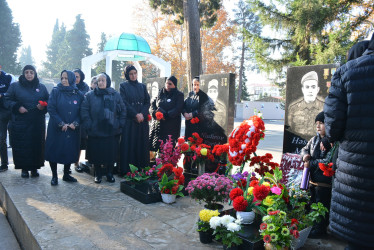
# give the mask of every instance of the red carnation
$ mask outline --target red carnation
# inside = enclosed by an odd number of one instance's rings
[[[171,194],[176,194],[179,187],[178,185],[174,185],[171,190]]]
[[[239,179],[241,180],[237,181],[237,186],[244,188],[246,188],[247,184],[247,183],[246,179]]]
[[[293,233],[293,235],[296,239],[299,238],[299,231],[297,230],[293,230],[292,235]]]
[[[163,119],[164,117],[163,113],[158,111],[157,111],[155,115],[156,115],[156,119],[159,120]]]
[[[46,107],[48,105],[47,102],[40,100],[39,99],[39,104],[44,107]]]
[[[257,180],[252,180],[250,184],[250,187],[253,187],[258,186],[259,181],[256,179]]]
[[[150,114],[148,114],[148,120],[149,122],[152,118]]]
[[[263,241],[266,243],[270,243],[271,241],[271,236],[270,235],[266,235],[263,237]]]
[[[233,200],[233,206],[236,211],[245,211],[248,205],[247,199],[246,201],[243,196],[239,196],[237,197]]]
[[[299,224],[298,220],[294,218],[292,219],[291,220],[291,224]]]
[[[269,211],[268,214],[271,215],[275,215],[281,212],[279,211],[281,210],[278,210],[274,211]]]
[[[185,141],[183,137],[180,137],[178,140],[178,144],[180,144],[180,145],[184,143],[185,143]]]
[[[195,118],[192,118],[190,122],[192,123],[190,124],[196,124],[200,121],[199,120],[196,116]]]
[[[253,190],[253,194],[256,199],[258,200],[262,200],[266,198],[270,191],[270,187],[263,185],[259,186],[255,186]]]
[[[233,200],[237,197],[239,196],[243,196],[244,193],[242,189],[238,188],[235,188],[231,190],[230,195],[230,199]]]
[[[187,143],[183,143],[181,146],[181,151],[187,151],[189,149],[189,145]]]
[[[178,185],[183,185],[185,181],[185,179],[184,175],[181,175],[178,180],[178,184],[177,182]]]

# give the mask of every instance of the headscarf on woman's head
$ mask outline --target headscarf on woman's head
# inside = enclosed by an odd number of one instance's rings
[[[71,86],[75,87],[76,85],[76,77],[74,73],[74,72],[67,70],[63,70],[60,75],[62,78],[62,75],[65,71],[67,74],[68,78],[69,86]]]
[[[131,70],[135,70],[137,72],[136,68],[132,65],[127,65],[125,68],[124,72],[126,80],[130,81],[129,74]]]
[[[111,80],[109,76],[110,75],[108,75],[104,72],[102,72],[97,76],[99,79],[100,75],[104,75],[106,78],[106,88],[112,87],[111,86]]]
[[[352,46],[348,53],[348,56],[347,61],[350,61],[355,59],[363,55],[363,54],[366,50],[368,48],[369,44],[370,41],[366,40],[362,41],[361,41]]]
[[[171,76],[166,79],[169,80],[172,82],[173,82],[173,83],[177,89],[177,83],[178,81],[176,77],[175,76]]]
[[[26,83],[30,83],[30,81],[27,80],[25,76],[25,72],[26,70],[30,70],[34,71],[34,75],[35,75],[33,80],[31,81],[32,84],[37,85],[39,83],[39,79],[38,79],[36,70],[34,66],[30,65],[26,65],[26,67],[25,65],[22,71],[22,75],[20,75],[19,80],[19,82],[24,84]]]
[[[77,68],[73,70],[74,74],[76,71],[80,76],[80,82],[78,83],[82,83],[83,82],[85,78],[85,74],[80,70],[82,69]]]

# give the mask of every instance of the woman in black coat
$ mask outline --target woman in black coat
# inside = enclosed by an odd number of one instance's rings
[[[18,81],[10,85],[5,97],[5,107],[12,111],[12,116],[10,133],[12,134],[11,141],[14,165],[16,169],[22,169],[21,177],[26,178],[30,177],[28,171],[31,171],[31,176],[34,177],[40,176],[37,170],[44,165],[45,130],[45,116],[47,109],[45,106],[41,105],[39,101],[47,102],[49,95],[45,86],[39,82],[35,68],[31,65],[27,65],[23,68],[23,72]]]
[[[209,98],[206,93],[200,90],[200,85],[199,78],[197,75],[193,80],[193,91],[190,92],[188,96],[184,102],[182,113],[185,118],[185,137],[186,141],[190,136],[191,138],[193,132],[201,133],[201,124],[200,122],[193,124],[191,123],[191,119],[197,117],[200,121],[204,120],[203,113],[203,109],[209,102]]]
[[[362,56],[348,62],[339,68],[333,76],[330,90],[324,106],[326,134],[331,141],[340,141],[335,176],[333,183],[330,213],[330,232],[350,243],[348,249],[371,249],[374,245],[374,133],[374,117],[374,37],[372,37],[368,48]]]
[[[78,89],[84,96],[90,89],[90,87],[84,82],[85,78],[85,74],[81,71],[82,70],[78,68],[73,70],[74,74],[75,74],[76,80],[75,82]],[[83,169],[81,165],[80,167],[79,161],[81,150],[85,150],[87,147],[87,134],[84,129],[80,130],[81,136],[80,148],[79,155],[77,162],[75,162],[75,170],[78,172],[83,172]]]
[[[139,168],[144,168],[149,166],[149,126],[147,117],[148,117],[150,105],[150,98],[145,85],[137,81],[137,70],[133,65],[125,67],[125,77],[128,80],[120,84],[120,94],[126,106],[127,113],[126,120],[126,124],[121,138],[120,161],[119,175],[121,176],[130,171],[129,164],[132,164]]]
[[[181,113],[183,108],[184,100],[184,94],[177,89],[177,80],[174,76],[170,76],[165,83],[165,87],[160,90],[157,97],[152,101],[151,108],[151,114],[154,119],[152,123],[150,135],[150,151],[158,151],[160,144],[160,140],[165,142],[169,138],[169,134],[175,145],[176,140],[180,137],[181,121]],[[163,114],[163,118],[159,122],[156,118],[156,112],[160,112]]]
[[[75,75],[73,72],[65,70],[61,72],[61,83],[58,84],[57,87],[53,88],[49,98],[48,107],[48,111],[50,116],[47,133],[45,158],[50,164],[52,175],[51,185],[58,185],[57,168],[57,163],[64,164],[64,171],[63,180],[69,182],[76,182],[77,180],[69,174],[70,165],[79,159],[80,131],[80,107],[83,100],[83,95],[76,86],[75,81]]]
[[[81,109],[81,116],[84,126],[87,130],[88,136],[87,146],[88,158],[89,163],[94,165],[95,171],[95,183],[101,183],[102,177],[101,168],[103,165],[107,167],[107,173],[106,177],[108,182],[115,182],[113,175],[113,167],[117,159],[119,144],[119,137],[125,124],[126,112],[125,106],[119,93],[110,87],[111,83],[110,77],[104,73],[98,74],[98,87],[92,91],[88,92],[85,97]]]

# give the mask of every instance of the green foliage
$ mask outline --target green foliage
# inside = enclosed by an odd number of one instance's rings
[[[183,185],[178,185],[178,180],[174,180],[174,179],[169,180],[169,178],[165,172],[160,182],[158,182],[158,183],[161,193],[173,194],[179,196],[184,197],[184,195],[182,192],[182,191],[184,187]]]
[[[0,0],[0,60],[0,64],[3,70],[9,73],[16,74],[21,73],[21,67],[19,63],[17,63],[17,51],[21,44],[22,40],[20,31],[19,24],[13,22],[13,17],[12,12],[8,5],[6,0]]]
[[[284,83],[285,76],[284,72],[288,66],[296,66],[335,63],[345,63],[345,56],[350,47],[359,40],[365,38],[372,28],[368,23],[374,12],[374,1],[340,0],[327,0],[329,1],[315,0],[308,1],[300,0],[276,0],[272,1],[250,0],[249,2],[252,11],[258,13],[262,24],[267,26],[271,29],[268,36],[260,35],[247,34],[246,38],[252,41],[251,46],[255,52],[255,58],[258,65],[261,70],[267,73],[276,73],[279,79],[274,83]]]
[[[52,35],[52,39],[49,45],[48,44],[46,55],[47,53],[47,61],[43,63],[44,69],[50,77],[58,77],[61,70],[57,67],[58,53],[61,46],[64,41],[66,33],[66,28],[64,24],[61,24],[61,28],[59,25],[58,19],[57,19],[54,27]]]
[[[26,48],[22,48],[22,49],[19,61],[22,68],[26,65],[34,65],[35,63],[33,57],[32,58],[31,47],[29,46]]]

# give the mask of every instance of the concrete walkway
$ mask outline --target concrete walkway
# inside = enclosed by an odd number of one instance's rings
[[[98,185],[93,182],[93,177],[83,173],[76,173],[73,169],[73,176],[78,179],[78,183],[67,183],[62,181],[62,165],[58,166],[59,178],[59,186],[50,186],[51,172],[47,164],[40,172],[40,177],[23,179],[20,176],[20,172],[11,165],[9,170],[0,174],[0,201],[10,223],[23,249],[222,249],[221,245],[213,243],[206,245],[200,243],[196,229],[196,222],[198,218],[198,213],[202,206],[188,197],[179,198],[175,204],[167,205],[161,202],[145,205],[131,198],[120,192],[119,177],[114,184],[105,182],[105,176],[103,183]],[[266,121],[266,135],[265,140],[261,141],[258,153],[262,155],[261,151],[274,153],[276,161],[280,160],[283,137],[283,126],[281,121]],[[308,240],[304,249],[343,249],[345,244],[329,236],[326,240]],[[7,223],[0,217],[0,229]],[[18,249],[11,246],[4,248],[2,243],[0,249]],[[0,242],[5,242],[1,237]]]

